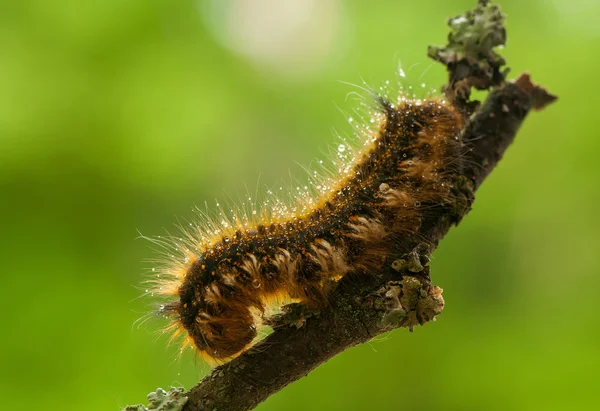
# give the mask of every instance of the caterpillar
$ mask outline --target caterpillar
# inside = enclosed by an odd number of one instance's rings
[[[328,306],[328,295],[345,276],[374,275],[385,265],[397,260],[406,250],[399,249],[398,244],[408,236],[414,236],[427,213],[437,213],[452,205],[454,178],[460,170],[462,145],[460,134],[465,118],[459,110],[440,98],[412,99],[401,96],[393,100],[378,94],[372,129],[357,136],[361,143],[351,156],[343,156],[337,175],[316,185],[317,194],[304,196],[291,206],[277,200],[249,218],[225,218],[221,221],[194,226],[174,243],[181,257],[173,256],[152,281],[152,294],[167,298],[157,311],[171,320],[166,329],[175,337],[185,335],[182,349],[192,345],[208,363],[223,363],[236,357],[258,341],[260,328],[269,317],[269,307],[297,301],[315,309]],[[340,144],[338,153],[348,149]]]

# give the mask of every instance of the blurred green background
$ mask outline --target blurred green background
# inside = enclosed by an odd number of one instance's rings
[[[123,405],[145,401],[145,395],[159,386],[181,385],[190,388],[209,368],[190,353],[177,360],[177,349],[156,338],[157,324],[133,326],[147,310],[140,285],[156,253],[137,234],[158,235],[172,229],[177,217],[192,217],[192,207],[229,196],[236,198],[259,182],[270,187],[289,174],[302,179],[302,165],[321,157],[336,140],[332,128],[344,134],[352,131],[338,108],[349,113],[359,104],[346,96],[356,89],[339,81],[377,85],[396,78],[398,61],[409,71],[406,83],[438,88],[444,81],[445,71],[425,58],[426,45],[446,40],[445,19],[471,7],[475,0],[369,1],[313,0],[181,0],[19,0],[0,4],[0,197],[3,309],[6,320],[0,341],[2,410],[119,410]],[[337,357],[260,405],[259,410],[582,410],[595,408],[600,364],[600,317],[597,312],[599,279],[600,124],[597,75],[600,70],[600,4],[595,0],[501,0],[508,18],[509,43],[504,51],[514,76],[524,71],[560,97],[559,103],[529,117],[503,161],[480,190],[472,213],[442,243],[433,262],[433,280],[445,289],[446,308],[437,322],[408,333],[401,329]]]

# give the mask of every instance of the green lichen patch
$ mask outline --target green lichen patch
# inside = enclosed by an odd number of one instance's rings
[[[172,387],[168,392],[160,388],[151,393],[147,396],[149,403],[148,408],[141,404],[125,407],[124,411],[147,411],[151,410],[164,411],[181,411],[188,399],[184,394],[185,390],[181,388]]]
[[[448,24],[451,29],[446,46],[429,45],[428,52],[429,57],[446,65],[450,75],[450,82],[445,88],[445,93],[457,103],[467,104],[472,86],[480,90],[485,90],[503,83],[509,70],[500,71],[507,62],[494,48],[505,45],[507,38],[504,25],[505,15],[501,13],[499,6],[491,3],[487,0],[480,0],[475,8],[455,17],[448,19]]]

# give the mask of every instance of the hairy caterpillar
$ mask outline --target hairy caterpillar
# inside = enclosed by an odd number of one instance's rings
[[[173,258],[152,281],[152,293],[169,299],[160,306],[160,313],[172,320],[168,328],[176,336],[184,334],[183,346],[194,346],[207,361],[220,363],[230,360],[249,348],[258,338],[257,330],[268,315],[268,306],[299,301],[315,308],[327,306],[328,294],[345,275],[373,275],[407,251],[397,249],[398,240],[415,234],[426,214],[439,212],[452,204],[453,178],[461,166],[460,153],[462,144],[459,137],[465,119],[459,111],[441,99],[408,99],[400,96],[395,102],[377,95],[378,108],[375,128],[360,137],[362,144],[341,166],[336,177],[318,186],[318,194],[300,199],[297,204],[286,206],[278,201],[262,210],[258,216],[226,220],[188,230],[185,237],[177,240],[175,246],[182,258]],[[339,151],[347,148],[341,145]]]

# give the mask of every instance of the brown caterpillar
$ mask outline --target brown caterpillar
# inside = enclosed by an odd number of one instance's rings
[[[160,307],[160,313],[172,319],[168,329],[174,331],[174,336],[187,333],[183,346],[193,345],[204,358],[213,362],[225,362],[239,355],[257,340],[257,329],[267,315],[268,306],[299,301],[314,307],[327,306],[327,294],[346,274],[367,275],[379,272],[385,264],[400,258],[403,251],[396,246],[400,240],[415,233],[426,213],[439,213],[451,206],[453,179],[461,165],[460,158],[461,142],[459,136],[464,120],[460,113],[441,99],[411,100],[400,98],[396,105],[379,96],[378,127],[365,135],[362,147],[349,162],[342,164],[338,177],[321,187],[319,195],[310,197],[294,207],[287,207],[278,202],[253,220],[224,220],[219,225],[205,226],[177,241],[176,247],[183,257],[170,262],[153,282],[153,293],[167,297],[171,300]]]

